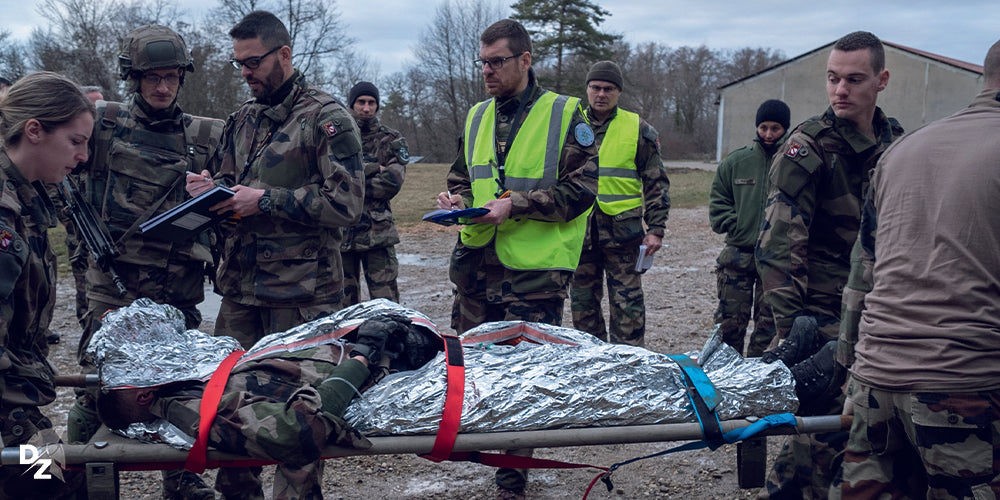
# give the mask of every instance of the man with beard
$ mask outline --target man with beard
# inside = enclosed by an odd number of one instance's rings
[[[228,117],[221,144],[210,169],[187,176],[187,190],[195,196],[218,184],[230,187],[236,195],[212,208],[218,212],[233,212],[238,219],[222,225],[225,243],[216,277],[217,288],[223,297],[214,333],[234,337],[247,348],[269,333],[282,331],[337,311],[343,295],[343,275],[340,255],[341,231],[357,221],[363,206],[363,172],[359,129],[345,107],[326,93],[310,85],[292,65],[291,38],[285,25],[271,12],[253,10],[229,31],[233,44],[232,64],[239,69],[254,97]],[[321,495],[318,481],[322,476],[322,461],[300,467],[278,466],[289,482],[288,496]],[[263,498],[259,480],[232,484],[220,476],[215,487],[231,498]]]
[[[718,166],[710,194],[709,216],[712,231],[726,235],[724,248],[718,257],[716,270],[719,302],[714,319],[719,326],[721,338],[743,355],[746,331],[752,312],[755,325],[744,355],[750,357],[760,356],[768,346],[774,334],[774,321],[770,307],[763,298],[762,284],[757,271],[754,250],[767,197],[769,165],[790,125],[790,110],[783,101],[772,99],[761,103],[756,114],[756,137],[752,143],[729,154]]]
[[[397,282],[399,266],[394,247],[400,240],[395,226],[390,204],[391,199],[399,193],[403,183],[409,156],[405,138],[397,131],[381,124],[376,114],[380,106],[378,89],[370,82],[362,81],[353,86],[349,93],[348,104],[360,129],[364,155],[365,195],[364,206],[359,223],[345,230],[344,240],[341,249],[344,274],[344,306],[358,304],[360,297],[362,266],[370,298],[385,298],[399,303],[399,292]]]

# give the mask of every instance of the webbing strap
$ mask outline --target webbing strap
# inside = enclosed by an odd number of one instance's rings
[[[467,461],[500,468],[551,468],[570,469],[591,468],[604,471],[608,471],[607,467],[581,463],[577,463],[498,453],[474,452],[459,452],[451,453],[446,459],[450,461]]]
[[[185,465],[185,469],[191,472],[199,474],[206,470],[208,439],[211,426],[216,416],[219,403],[233,367],[246,351],[233,351],[222,361],[209,380],[204,390],[199,410],[200,415],[198,436],[188,455]]]
[[[666,355],[679,365],[686,381],[686,391],[702,430],[703,436],[713,450],[723,444],[721,426],[717,414],[713,411],[721,402],[721,398],[710,380],[699,365],[692,359],[682,354]]]
[[[464,395],[464,379],[465,373],[463,349],[459,338],[454,336],[443,336],[445,351],[447,386],[446,396],[441,421],[431,452],[421,457],[437,462],[449,459],[452,450],[456,441],[461,421]]]

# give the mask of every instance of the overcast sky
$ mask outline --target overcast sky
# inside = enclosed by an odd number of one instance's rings
[[[884,40],[975,64],[982,64],[987,48],[1000,38],[996,20],[997,0],[843,0],[835,2],[815,2],[708,0],[697,2],[674,0],[594,0],[611,14],[599,28],[608,32],[622,34],[629,43],[660,42],[672,48],[704,45],[711,49],[734,49],[744,47],[780,49],[789,59],[834,41],[841,36],[855,30],[869,30]],[[438,1],[391,0],[341,1],[336,2],[350,35],[358,40],[357,48],[378,64],[382,76],[399,70],[411,60],[410,52],[419,35],[432,22]],[[46,19],[35,10],[36,1],[0,0],[0,29],[10,30],[16,38],[26,39],[32,27],[46,26]],[[205,11],[204,5],[215,6],[214,0],[178,0],[192,22],[200,23]],[[514,0],[505,0],[500,5],[509,5]]]

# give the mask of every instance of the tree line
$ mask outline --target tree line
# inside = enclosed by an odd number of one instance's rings
[[[434,162],[452,162],[468,108],[487,98],[480,71],[472,63],[478,57],[480,33],[493,22],[506,17],[519,20],[533,34],[533,65],[542,87],[585,98],[585,77],[591,63],[611,58],[622,67],[625,87],[619,105],[639,113],[659,131],[663,156],[669,159],[704,159],[715,158],[718,87],[757,72],[786,59],[779,50],[749,47],[725,51],[705,47],[672,47],[664,42],[629,43],[622,36],[598,30],[610,13],[591,0],[521,0],[507,7],[500,3],[471,0],[439,0],[431,21],[419,31],[410,62],[394,73],[382,76],[375,61],[361,51],[333,0],[218,0],[201,20],[194,21],[169,0],[43,0],[35,7],[49,21],[47,26],[35,27],[26,41],[13,40],[10,30],[0,28],[0,75],[12,81],[34,70],[56,71],[84,85],[101,86],[107,100],[121,100],[127,91],[118,75],[119,38],[144,23],[167,25],[182,35],[195,62],[196,72],[187,74],[178,101],[185,112],[224,119],[250,96],[239,72],[228,63],[232,50],[228,30],[251,10],[270,10],[285,22],[293,41],[293,63],[312,83],[343,100],[352,85],[361,80],[373,81],[380,89],[382,121],[405,134],[411,153]]]

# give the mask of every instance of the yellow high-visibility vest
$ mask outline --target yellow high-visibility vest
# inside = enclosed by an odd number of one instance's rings
[[[461,242],[468,247],[483,247],[495,238],[495,247],[500,261],[508,268],[519,270],[539,270],[552,269],[575,270],[578,264],[589,211],[567,222],[538,221],[525,218],[507,220],[499,226],[488,224],[469,224],[461,230]],[[555,184],[559,174],[559,161],[574,111],[580,99],[545,91],[534,103],[509,148],[505,166],[504,188],[522,193],[534,189],[546,189]],[[474,207],[482,207],[486,202],[497,198],[500,177],[495,149],[495,99],[490,99],[471,108],[467,116],[464,138],[466,163],[469,170]]]
[[[605,214],[614,215],[642,206],[642,184],[639,178],[635,161],[638,146],[640,119],[638,114],[619,108],[615,117],[610,123],[599,148],[599,173],[597,205]]]

